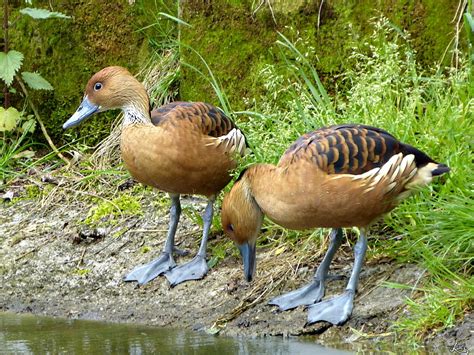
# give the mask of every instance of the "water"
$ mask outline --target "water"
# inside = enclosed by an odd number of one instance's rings
[[[0,354],[131,354],[234,354],[349,354],[347,352],[326,348],[310,342],[304,342],[297,339],[284,339],[276,337],[258,338],[236,338],[210,335],[189,331],[164,328],[156,328],[131,324],[119,324],[90,321],[65,319],[6,313],[0,313]]]

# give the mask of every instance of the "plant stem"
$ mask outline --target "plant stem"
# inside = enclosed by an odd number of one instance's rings
[[[4,14],[3,18],[4,40],[4,50],[5,54],[9,51],[9,47],[8,18],[8,0],[4,0]],[[10,101],[9,96],[10,94],[7,85],[5,84],[3,89],[4,99],[4,108],[7,109],[10,105]]]
[[[71,163],[70,162],[57,148],[50,137],[38,112],[35,105],[34,105],[32,101],[29,97],[28,92],[25,85],[19,76],[16,77],[16,78],[21,87],[28,102],[35,115],[36,119],[38,122],[41,128],[43,134],[52,150],[67,164]]]

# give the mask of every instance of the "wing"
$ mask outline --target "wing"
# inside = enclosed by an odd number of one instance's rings
[[[174,124],[180,121],[185,120],[189,122],[195,130],[199,131],[208,138],[206,145],[223,146],[224,150],[230,153],[236,152],[243,156],[248,146],[245,135],[221,109],[206,103],[200,102],[173,102],[152,111],[151,116],[152,123],[156,125]]]
[[[396,154],[401,152],[403,156],[413,154],[417,165],[422,166],[433,161],[427,155],[413,147],[402,143],[389,133],[381,129],[370,126],[351,124],[326,127],[308,133],[299,138],[284,154],[281,159],[279,165],[283,166],[301,160],[311,161],[321,170],[329,174],[351,174],[355,175],[362,174],[376,168],[380,168]]]
[[[181,120],[187,120],[191,123],[204,134],[213,137],[219,137],[228,134],[232,129],[237,128],[231,119],[220,109],[207,103],[199,102],[175,102],[159,107],[151,112],[151,120],[154,125],[160,125],[166,123],[171,123]]]

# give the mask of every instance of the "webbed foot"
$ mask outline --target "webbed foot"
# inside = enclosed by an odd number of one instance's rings
[[[308,320],[307,325],[309,325],[321,321],[326,321],[336,325],[341,325],[346,322],[352,313],[354,296],[354,291],[350,290],[346,290],[343,294],[335,297],[312,305],[308,307]]]
[[[320,301],[324,295],[324,283],[318,280],[314,280],[309,284],[304,286],[299,289],[295,290],[274,298],[270,300],[268,304],[278,306],[280,310],[284,311],[290,309],[295,308],[301,305],[311,305],[315,303]]]
[[[141,265],[137,267],[124,278],[124,281],[137,281],[139,285],[145,284],[152,280],[158,276],[170,270],[176,266],[173,258],[171,254],[166,252],[163,252],[158,259],[152,261],[144,265]]]
[[[174,268],[166,272],[165,275],[169,282],[171,287],[173,287],[185,281],[202,279],[206,275],[208,271],[208,266],[206,261],[204,257],[197,255],[189,262]]]

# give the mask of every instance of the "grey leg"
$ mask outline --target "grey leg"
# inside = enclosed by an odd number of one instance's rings
[[[180,197],[178,194],[170,194],[171,202],[169,227],[167,237],[164,248],[159,258],[150,262],[150,263],[136,267],[135,269],[124,278],[124,281],[137,281],[139,285],[145,284],[158,276],[171,269],[176,266],[172,254],[175,251],[179,253],[183,253],[174,247],[174,240],[181,212]]]
[[[347,321],[352,312],[353,306],[353,302],[357,288],[361,269],[362,267],[367,247],[367,239],[365,229],[361,229],[359,239],[354,248],[354,255],[355,257],[353,269],[345,291],[342,295],[333,298],[313,305],[308,308],[308,324],[310,324],[321,321],[326,321],[336,325],[341,325]]]
[[[196,256],[189,262],[166,272],[165,275],[169,282],[171,287],[188,280],[197,280],[202,278],[207,274],[208,270],[206,259],[207,242],[213,216],[213,204],[215,200],[215,195],[209,198],[203,217],[203,222],[204,222],[202,238],[199,250]]]
[[[332,261],[337,250],[340,246],[342,242],[342,228],[332,229],[330,236],[330,245],[321,263],[314,274],[313,281],[299,289],[293,291],[272,299],[268,304],[278,306],[282,311],[294,308],[301,305],[310,305],[320,301],[324,295],[325,290],[324,286],[328,273],[330,264]]]

